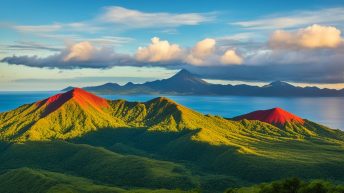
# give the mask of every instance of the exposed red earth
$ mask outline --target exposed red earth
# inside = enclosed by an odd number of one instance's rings
[[[80,88],[76,88],[64,93],[58,94],[43,100],[36,103],[37,106],[41,106],[46,105],[45,110],[45,115],[46,115],[56,110],[69,100],[73,100],[77,103],[83,108],[93,107],[94,108],[98,110],[100,110],[103,108],[109,107],[107,100],[90,93]]]
[[[282,109],[277,107],[278,108],[274,108],[266,110],[259,110],[233,118],[236,120],[240,120],[244,119],[251,120],[257,120],[268,123],[276,125],[283,125],[287,123],[288,122],[295,122],[300,124],[304,124],[304,120],[301,118],[297,116]]]

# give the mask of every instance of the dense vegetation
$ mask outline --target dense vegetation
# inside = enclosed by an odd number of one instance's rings
[[[70,193],[155,193],[192,193],[193,191],[172,190],[160,189],[155,190],[145,189],[125,189],[111,186],[107,185],[102,185],[98,184],[93,181],[84,178],[72,176],[55,172],[26,168],[21,168],[17,169],[9,170],[4,173],[0,175],[0,192],[3,193]]]
[[[58,187],[63,183],[55,176],[65,175],[65,179],[78,179],[87,184],[86,190],[92,189],[95,193],[97,188],[121,191],[144,189],[148,191],[163,189],[189,191],[200,190],[211,193],[224,191],[227,187],[238,187],[295,176],[305,179],[333,179],[339,182],[344,182],[344,133],[338,130],[334,130],[307,120],[302,123],[288,122],[283,125],[275,125],[257,121],[242,120],[236,121],[216,116],[201,114],[162,97],[141,103],[121,100],[106,101],[89,93],[85,97],[72,95],[61,103],[56,98],[53,110],[47,111],[49,99],[40,102],[22,106],[15,110],[0,114],[0,172],[4,175],[14,174],[9,169],[28,167],[24,173],[52,176]],[[84,191],[79,186],[68,182],[72,188],[70,192]],[[98,106],[97,101],[102,101],[102,106]],[[53,184],[48,190],[56,188]]]
[[[147,158],[129,155],[125,156],[100,148],[93,147],[88,145],[80,145],[63,142],[31,142],[23,144],[11,144],[1,153],[0,160],[0,169],[27,167],[46,169],[46,170],[64,172],[109,184],[121,186],[160,188],[168,188],[172,189],[178,187],[184,189],[190,189],[196,186],[191,178],[189,171],[179,164],[163,161],[158,161]]]
[[[320,180],[314,180],[306,182],[301,180],[297,178],[288,178],[290,179],[286,179],[269,183],[265,183],[249,187],[239,188],[231,188],[227,190],[226,189],[226,193],[343,193],[344,191],[344,185],[338,185],[328,181]]]

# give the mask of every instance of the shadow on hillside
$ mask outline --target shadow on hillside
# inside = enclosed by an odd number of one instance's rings
[[[198,187],[198,184],[188,170],[182,165],[170,162],[156,160],[139,156],[123,155],[106,150],[105,149],[84,144],[75,144],[63,141],[31,141],[23,143],[0,143],[0,174],[10,169],[26,167],[36,169],[40,169],[62,173],[71,175],[84,177],[93,180],[97,183],[104,184],[109,184],[126,188],[149,188],[158,189],[160,188],[189,190]]]
[[[296,176],[307,179],[318,178],[322,178],[343,179],[342,173],[344,172],[343,160],[338,162],[322,163],[320,162],[316,163],[292,162],[281,159],[274,159],[248,154],[238,153],[237,148],[224,145],[212,145],[207,143],[191,140],[192,136],[200,130],[174,132],[148,131],[146,128],[122,128],[118,129],[104,129],[89,133],[81,137],[70,141],[74,143],[87,144],[95,146],[100,146],[112,151],[124,154],[130,154],[150,157],[182,163],[198,169],[194,170],[198,172],[200,167],[203,172],[223,175],[234,176],[244,181],[256,183],[259,182],[267,182],[273,180],[289,177]]]
[[[171,152],[166,151],[172,148],[171,147],[177,143],[183,143],[185,146],[185,148],[192,145],[193,141],[189,138],[200,130],[185,130],[177,132],[172,132],[150,131],[143,127],[141,128],[115,128],[101,129],[96,131],[90,132],[80,137],[69,140],[71,143],[85,144],[102,147],[112,151],[124,154],[141,155],[152,157],[166,158],[170,159],[177,155],[170,154],[174,152]],[[178,157],[175,157],[174,161],[178,160],[181,161]],[[200,151],[195,149],[194,151]],[[185,160],[191,160],[189,158]],[[193,160],[198,158],[194,158]]]
[[[239,153],[235,148],[223,145],[217,146],[191,140],[192,135],[198,132],[197,130],[192,131],[188,130],[177,132],[158,132],[148,131],[144,128],[119,128],[115,129],[102,129],[71,140],[69,142],[59,141],[26,142],[22,144],[16,144],[0,143],[0,171],[6,169],[24,167],[38,168],[52,171],[67,172],[105,183],[122,186],[128,186],[156,188],[175,188],[190,189],[198,186],[202,189],[212,189],[216,187],[219,191],[225,188],[250,183],[266,182],[278,179],[294,176],[307,179],[321,178],[332,179],[343,181],[344,166],[343,161],[336,163],[325,163],[321,164],[289,162],[252,155]],[[156,160],[166,160],[171,162],[161,162]],[[125,157],[119,154],[127,154]]]

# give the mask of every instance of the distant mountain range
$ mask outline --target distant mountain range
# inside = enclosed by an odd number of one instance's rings
[[[294,86],[286,82],[276,81],[261,87],[257,86],[252,86],[243,84],[239,85],[225,85],[208,83],[197,76],[183,69],[179,72],[170,78],[161,80],[157,80],[140,84],[136,84],[129,82],[122,86],[116,83],[108,83],[99,86],[85,87],[82,89],[98,94],[124,94],[128,95],[135,94],[146,94],[157,95],[161,94],[168,95],[223,95],[246,96],[267,96],[290,97],[332,97],[337,96],[344,97],[344,89],[339,90],[333,89],[322,89],[315,87],[302,87]],[[70,91],[73,87],[67,87],[61,91]]]
[[[130,102],[123,100],[107,100],[79,88],[74,88],[64,93],[58,94],[34,103],[24,105],[8,112],[0,113],[0,187],[18,192],[46,192],[47,189],[54,188],[55,192],[161,192],[172,193],[197,190],[208,193],[223,192],[226,188],[242,186],[294,176],[306,179],[322,178],[333,179],[337,182],[344,182],[344,131],[334,130],[305,119],[279,108],[257,111],[233,118],[225,118],[217,116],[201,114],[164,97],[160,97],[144,102]],[[175,77],[167,81],[179,80]]]

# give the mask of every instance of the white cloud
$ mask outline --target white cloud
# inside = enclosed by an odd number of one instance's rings
[[[93,47],[90,42],[85,41],[73,45],[69,47],[69,52],[63,59],[63,61],[69,61],[73,60],[78,61],[85,61],[89,60],[92,56],[93,52],[97,49]]]
[[[11,50],[17,52],[19,52],[23,50],[42,50],[53,51],[53,52],[62,50],[62,48],[54,45],[51,45],[38,42],[32,41],[16,41],[12,44],[0,46],[0,50],[2,49],[7,50]]]
[[[257,37],[258,35],[256,33],[252,32],[244,32],[242,33],[238,33],[226,36],[216,38],[216,41],[248,41],[252,39]]]
[[[178,14],[163,12],[157,12],[153,13],[153,12],[149,13],[117,6],[105,7],[105,13],[100,16],[100,21],[104,22],[120,24],[137,28],[140,27],[162,27],[160,26],[169,27],[175,27],[185,25],[197,25],[201,23],[210,21],[214,19],[214,14],[208,13],[203,14],[199,13],[184,13]]]
[[[46,25],[9,25],[9,27],[11,27],[16,30],[22,32],[38,34],[41,33],[48,33],[60,31],[67,32],[81,32],[94,33],[102,30],[105,28],[96,25],[96,24],[89,22],[75,22],[71,23],[57,23]]]
[[[241,64],[243,61],[243,59],[237,54],[235,50],[229,49],[231,50],[228,50],[221,56],[220,61],[222,64]]]
[[[240,57],[233,48],[229,49],[227,49],[224,54],[222,49],[216,45],[216,39],[207,38],[203,40],[198,42],[188,53],[185,58],[185,62],[196,66],[216,66],[234,64],[240,64],[243,62],[243,58]]]
[[[216,42],[214,39],[208,38],[199,42],[192,48],[190,53],[189,54],[186,58],[186,62],[195,65],[201,65],[205,64],[206,60],[207,59],[214,53],[215,49]]]
[[[130,42],[134,40],[134,39],[129,37],[111,36],[100,36],[102,37],[92,38],[85,38],[77,37],[73,38],[74,41],[78,41],[79,42],[83,41],[87,41],[91,43],[92,45],[105,46],[119,46],[124,44],[128,44]]]
[[[63,27],[59,24],[54,24],[50,25],[19,25],[13,26],[13,28],[19,31],[24,32],[53,32],[61,29]]]
[[[10,57],[3,58],[0,62],[5,62],[9,64],[24,65],[34,67],[41,67],[65,69],[82,68],[108,68],[114,66],[142,66],[142,64],[137,62],[129,55],[116,53],[112,47],[104,46],[99,46],[95,45],[88,41],[84,41],[77,43],[71,44],[58,52],[54,54],[49,55],[45,57],[41,57],[34,55],[28,55],[18,56],[14,55]]]
[[[318,25],[314,24],[314,25],[295,31],[290,32],[282,30],[278,30],[273,33],[269,41],[269,45],[273,48],[334,48],[339,46],[342,41],[341,35],[341,31],[335,27]]]
[[[182,52],[182,50],[179,45],[175,44],[171,44],[167,41],[162,41],[157,37],[153,37],[151,40],[151,44],[146,47],[139,47],[136,54],[136,59],[140,61],[157,62],[161,62],[175,60],[180,59]]]
[[[315,23],[322,24],[332,24],[340,23],[344,21],[344,7],[339,7],[337,8],[332,8],[316,10],[308,11],[299,11],[288,13],[269,16],[264,18],[244,21],[233,22],[229,24],[241,26],[245,28],[254,29],[276,29],[287,28],[298,27],[307,25],[311,25]]]

